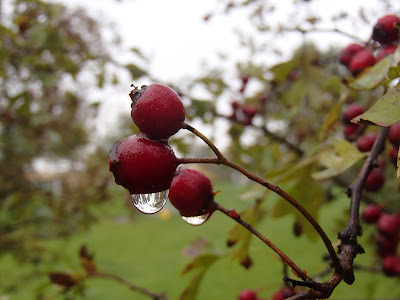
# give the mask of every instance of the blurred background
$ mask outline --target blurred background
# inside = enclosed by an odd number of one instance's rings
[[[288,162],[292,156],[279,145],[265,149],[270,143],[259,141],[257,128],[231,122],[232,103],[257,106],[258,112],[266,109],[275,112],[267,127],[284,135],[285,128],[304,125],[283,123],[284,118],[292,118],[300,108],[289,102],[282,102],[282,106],[263,106],[277,85],[283,91],[301,72],[300,63],[313,64],[329,76],[347,74],[337,63],[337,52],[349,43],[369,41],[375,21],[385,13],[399,13],[400,3],[394,0],[352,1],[295,0],[271,1],[252,0],[242,1],[215,0],[193,1],[117,0],[81,1],[0,0],[0,296],[0,300],[29,299],[149,299],[115,282],[94,278],[76,289],[64,292],[49,282],[48,273],[56,271],[79,274],[78,250],[84,244],[94,255],[98,266],[158,292],[165,292],[174,300],[191,281],[190,276],[179,276],[180,272],[191,259],[184,250],[189,243],[207,237],[206,247],[221,255],[227,252],[225,240],[233,224],[221,216],[199,228],[186,225],[169,205],[159,214],[152,216],[140,215],[131,204],[129,194],[116,184],[108,168],[108,153],[114,142],[138,131],[130,117],[130,87],[159,82],[169,85],[180,94],[187,110],[187,121],[206,134],[232,159],[262,174],[266,168],[276,167],[282,155]],[[198,299],[234,299],[241,288],[263,286],[261,293],[266,300],[281,284],[281,264],[275,255],[260,244],[250,246],[255,253],[254,266],[247,270],[227,259],[221,260],[204,280]],[[248,208],[263,192],[226,168],[198,166],[213,180],[215,190],[221,190],[220,201],[238,210]],[[321,245],[310,243],[309,237],[298,237],[297,248],[289,246],[293,238],[293,215],[282,215],[259,225],[287,251],[295,255],[299,248],[320,254],[324,253]],[[361,276],[354,287],[341,286],[335,293],[336,299],[363,299],[389,296],[396,280],[382,280],[383,284],[375,284],[380,276]],[[169,141],[177,156],[198,157],[213,155],[209,149],[183,129]],[[320,211],[321,216],[337,212],[337,222],[321,221],[333,237],[345,220],[346,196],[333,194],[338,200],[335,205],[327,204]],[[324,267],[323,260],[311,255],[303,260],[314,273]],[[335,92],[319,89],[312,97],[331,102]],[[291,138],[291,143],[298,145],[312,128],[304,127]],[[256,126],[265,124],[260,112],[250,123]],[[275,71],[285,62],[291,62],[284,71]],[[272,209],[275,203],[271,200],[263,209]],[[273,75],[283,77],[272,84]],[[327,108],[317,105],[320,113]]]

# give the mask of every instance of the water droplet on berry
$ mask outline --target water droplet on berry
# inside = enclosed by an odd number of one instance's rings
[[[162,209],[166,203],[168,199],[169,190],[165,190],[160,192],[144,194],[133,194],[131,195],[133,204],[134,204],[137,209],[141,212],[145,214],[152,214],[156,213]]]
[[[206,222],[212,213],[213,212],[207,211],[205,214],[197,216],[189,217],[182,216],[182,219],[187,223],[191,225],[201,225]]]

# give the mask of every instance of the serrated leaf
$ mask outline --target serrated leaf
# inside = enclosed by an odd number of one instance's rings
[[[220,255],[214,254],[205,254],[195,258],[193,261],[188,264],[182,272],[183,275],[195,269],[200,269],[198,273],[193,276],[181,294],[178,300],[191,300],[195,299],[202,280],[209,267],[216,261],[220,258]]]
[[[377,87],[385,78],[388,78],[387,73],[388,75],[389,70],[393,63],[393,55],[388,55],[383,59],[357,77],[354,81],[350,83],[350,87],[357,89],[373,89]]]
[[[369,124],[373,124],[385,127],[390,126],[395,123],[400,121],[400,91],[396,88],[390,88],[369,110],[353,119],[352,122],[356,123],[365,122]]]
[[[342,139],[336,139],[332,141],[332,148],[321,153],[319,159],[322,165],[325,166],[325,169],[321,171],[312,174],[313,178],[317,180],[323,180],[331,178],[336,176],[342,173],[348,169],[361,159],[367,155],[366,153],[362,153],[352,144]]]
[[[232,260],[238,259],[241,264],[246,268],[249,268],[251,265],[251,261],[249,253],[249,249],[251,241],[253,234],[251,233],[240,224],[235,224],[231,229],[228,236],[227,240],[227,244],[231,246],[237,243],[239,243],[238,247],[235,250],[232,255]],[[242,219],[252,226],[256,225],[262,218],[265,213],[260,207],[263,201],[256,201],[255,205],[244,213],[240,215]]]

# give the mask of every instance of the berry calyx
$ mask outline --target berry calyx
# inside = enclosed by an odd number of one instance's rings
[[[370,223],[375,223],[379,218],[381,214],[382,210],[383,209],[379,206],[374,204],[369,204],[363,209],[362,213],[362,217],[365,222]]]
[[[339,56],[338,58],[340,63],[346,66],[348,66],[351,60],[356,53],[364,48],[363,46],[355,43],[351,43],[353,44],[350,44],[344,48],[339,52]]]
[[[238,300],[256,300],[257,298],[257,293],[254,291],[249,289],[245,289],[241,291],[238,297]]]
[[[201,172],[193,169],[178,169],[173,179],[170,187],[169,198],[171,203],[180,213],[184,217],[192,217],[204,215],[211,207],[214,197],[211,181]]]
[[[377,134],[375,133],[367,133],[359,138],[357,141],[356,145],[359,151],[362,152],[367,152],[371,150],[374,144],[377,137]]]
[[[399,147],[400,143],[400,122],[397,122],[391,126],[389,130],[388,137],[389,140],[394,146]]]
[[[116,142],[110,150],[109,167],[115,178],[115,182],[120,185],[129,190],[130,194],[144,194],[164,191],[169,189],[177,167],[177,160],[172,149],[166,143],[150,139],[145,134],[137,134]]]
[[[365,189],[367,189],[369,191],[377,191],[380,189],[381,189],[385,182],[385,176],[383,170],[380,168],[376,168],[372,169],[366,180],[365,185]]]
[[[167,86],[156,83],[148,86],[144,85],[140,88],[136,87],[131,91],[130,95],[132,102],[132,108],[131,115],[132,119],[142,133],[144,133],[154,139],[167,139],[181,129],[183,121],[185,120],[185,110],[182,101],[177,93]]]
[[[356,76],[367,68],[374,65],[376,61],[374,56],[372,52],[365,48],[356,53],[351,60],[348,67],[353,76]]]
[[[388,15],[381,17],[374,26],[373,28],[372,39],[382,44],[386,44],[390,43],[399,39],[399,34],[398,30],[396,26],[397,23],[400,23],[400,18],[395,15]]]

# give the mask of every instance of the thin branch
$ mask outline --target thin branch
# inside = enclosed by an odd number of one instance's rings
[[[365,182],[372,169],[376,167],[378,155],[383,151],[385,141],[390,127],[382,127],[372,148],[356,180],[350,186],[347,191],[348,194],[351,199],[349,218],[346,229],[342,231],[338,234],[338,238],[342,241],[339,247],[340,253],[340,258],[342,266],[344,270],[343,279],[347,284],[351,284],[355,281],[353,262],[357,254],[364,253],[364,249],[362,247],[357,241],[357,236],[362,236],[362,230],[360,224],[359,212],[362,192]]]
[[[303,34],[316,33],[337,33],[346,36],[359,42],[365,44],[365,41],[358,37],[350,33],[337,28],[328,29],[322,28],[318,28],[304,29],[300,27],[297,27],[293,28],[282,28],[283,31],[295,31],[299,32]]]
[[[232,211],[228,209],[217,203],[215,203],[216,209],[220,211],[241,225],[256,236],[280,256],[283,261],[292,268],[295,273],[302,279],[307,282],[310,281],[315,282],[311,278],[307,276],[305,272],[298,267],[291,259],[274,244],[248,223],[243,220],[238,213],[232,214]]]
[[[104,272],[95,272],[88,275],[91,277],[95,277],[112,279],[124,285],[130,289],[134,291],[139,292],[148,296],[155,300],[168,300],[167,296],[164,294],[158,294],[154,293],[147,289],[142,287],[140,287],[123,278],[118,275]]]
[[[328,251],[334,267],[337,272],[341,273],[341,265],[335,250],[330,240],[323,229],[321,228],[319,224],[309,212],[306,208],[301,205],[296,199],[278,186],[271,183],[239,165],[225,158],[211,141],[197,130],[187,124],[184,128],[190,131],[204,141],[214,152],[218,158],[213,160],[209,158],[203,159],[187,159],[183,158],[179,159],[179,164],[190,163],[204,163],[223,164],[238,171],[253,181],[256,182],[279,195],[297,209],[308,221],[314,228],[320,236]]]

